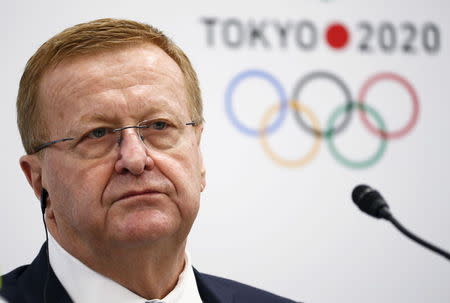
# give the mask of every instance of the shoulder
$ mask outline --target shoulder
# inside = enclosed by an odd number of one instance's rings
[[[225,296],[229,296],[231,302],[241,303],[245,302],[272,303],[294,303],[294,301],[254,287],[232,280],[198,272],[194,268],[194,272],[196,277],[199,290],[203,299],[207,302],[210,302],[204,298],[222,298]],[[223,302],[220,299],[216,302]]]
[[[48,262],[47,247],[45,242],[39,253],[30,265],[21,266],[2,276],[2,286],[0,290],[0,297],[6,298],[8,302],[19,303],[40,303],[46,301],[48,303],[62,303],[71,302],[71,299],[57,278]],[[44,301],[44,295],[46,296]]]
[[[16,302],[20,294],[19,287],[19,282],[24,273],[27,269],[29,265],[23,265],[2,276],[1,277],[1,281],[0,296],[11,301]]]

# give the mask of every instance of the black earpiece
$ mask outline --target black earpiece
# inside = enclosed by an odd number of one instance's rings
[[[48,193],[46,189],[44,188],[42,188],[41,193],[40,201],[42,214],[44,215],[46,207],[46,201],[48,197]]]

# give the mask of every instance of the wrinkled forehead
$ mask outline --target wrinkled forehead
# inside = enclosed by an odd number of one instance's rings
[[[51,122],[46,124],[51,128],[52,121],[58,124],[70,123],[70,117],[77,117],[84,116],[101,111],[111,111],[115,114],[135,114],[146,107],[169,107],[183,115],[188,114],[188,98],[183,74],[177,63],[160,48],[151,44],[144,44],[136,46],[99,52],[92,54],[66,59],[46,72],[41,79],[39,90],[39,99],[42,116],[46,120]]]

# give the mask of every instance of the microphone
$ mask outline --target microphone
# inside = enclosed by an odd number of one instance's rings
[[[379,192],[366,185],[361,184],[355,187],[352,193],[352,199],[354,202],[360,209],[362,211],[369,215],[379,219],[381,218],[389,221],[401,232],[409,238],[421,245],[439,254],[449,260],[450,260],[450,254],[442,249],[420,238],[414,234],[409,231],[396,220],[390,211],[389,206]]]
[[[379,218],[383,218],[389,220],[389,217],[392,217],[392,214],[390,213],[389,206],[379,192],[366,185],[359,185],[354,188],[352,194],[352,198],[355,204],[364,212],[374,217]]]

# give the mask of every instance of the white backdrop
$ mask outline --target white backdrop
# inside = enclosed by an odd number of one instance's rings
[[[15,101],[19,80],[27,60],[44,41],[68,26],[103,17],[130,18],[160,27],[187,52],[199,74],[205,105],[206,127],[202,144],[207,168],[207,188],[202,197],[201,211],[191,234],[189,245],[194,264],[199,270],[245,282],[297,300],[311,302],[450,302],[450,263],[406,239],[387,223],[372,219],[357,210],[349,198],[353,186],[362,182],[381,190],[399,220],[414,231],[434,243],[450,249],[450,160],[448,156],[450,144],[450,101],[450,54],[449,50],[450,4],[444,0],[363,1],[359,0],[233,1],[214,3],[207,1],[176,2],[172,1],[15,1],[3,2],[0,22],[2,30],[1,66],[2,100],[0,104],[0,126],[2,130],[2,158],[0,230],[0,273],[32,261],[45,238],[38,204],[19,168],[18,159],[23,153],[16,125]],[[297,81],[315,71],[322,71],[341,78],[355,102],[367,79],[381,73],[393,73],[404,78],[414,88],[419,106],[417,121],[405,136],[386,140],[386,149],[376,163],[367,167],[353,168],[342,164],[331,152],[326,140],[318,140],[320,145],[314,158],[304,165],[286,167],[273,160],[263,147],[258,136],[249,135],[242,128],[257,130],[269,107],[291,98]],[[389,131],[401,130],[415,114],[412,99],[407,90],[396,80],[381,80],[370,87],[364,100],[379,113]],[[267,138],[271,150],[284,159],[294,159],[307,154],[316,139],[299,126],[290,108],[283,120]],[[338,86],[325,78],[316,78],[306,83],[301,92],[301,102],[311,110],[323,129],[330,116],[345,100]],[[373,156],[382,140],[369,131],[355,111],[349,126],[332,139],[341,154],[352,161],[359,161]],[[259,70],[279,82],[286,96],[281,98],[269,80],[253,74],[236,84],[229,101],[231,111],[227,112],[225,95],[233,78],[247,70]],[[343,48],[333,49],[330,44],[339,43],[339,28],[348,33],[349,41],[341,40]],[[241,123],[240,127],[230,119],[230,114]],[[325,36],[327,29],[332,30],[328,41]],[[338,21],[343,27],[329,27]],[[275,110],[271,118],[281,117]]]

